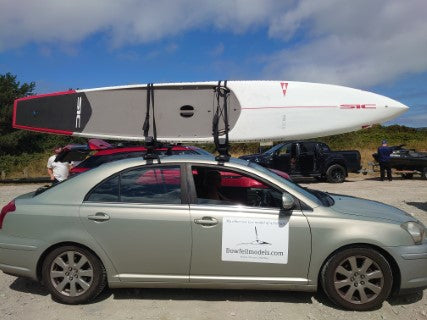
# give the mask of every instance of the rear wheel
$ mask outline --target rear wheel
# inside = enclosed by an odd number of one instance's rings
[[[368,248],[349,248],[334,254],[326,263],[323,268],[321,277],[323,288],[330,299],[338,305],[347,309],[360,311],[372,309],[381,305],[385,299],[389,296],[392,286],[393,279],[391,267],[388,262],[378,251]]]
[[[87,302],[95,298],[106,287],[106,275],[105,270],[100,260],[92,253],[86,249],[75,246],[64,246],[56,249],[49,253],[44,261],[42,270],[43,282],[55,300],[68,304],[77,304]]]
[[[340,183],[344,182],[346,175],[346,171],[344,167],[338,164],[334,164],[327,169],[326,174],[327,181],[331,183]]]
[[[423,179],[427,179],[427,167],[426,167],[424,168],[423,169],[421,175],[421,176]]]

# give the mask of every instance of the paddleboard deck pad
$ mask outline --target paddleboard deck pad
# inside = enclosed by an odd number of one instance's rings
[[[284,81],[227,81],[229,92],[227,97],[229,141],[237,142],[311,138],[353,131],[392,119],[407,110],[406,106],[392,99],[373,93],[341,86],[311,83]],[[147,84],[71,91],[25,97],[14,101],[13,128],[91,138],[145,141],[143,129],[147,108]],[[153,84],[153,96],[154,114],[157,131],[157,140],[171,142],[212,142],[212,121],[216,111],[218,102],[215,91],[218,82]],[[150,110],[150,124],[153,124],[153,110]],[[153,125],[150,125],[149,135],[153,136]]]

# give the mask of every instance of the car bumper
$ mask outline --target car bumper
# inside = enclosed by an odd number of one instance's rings
[[[42,244],[35,240],[9,236],[0,236],[0,268],[4,273],[16,276],[28,277],[37,280],[37,262],[40,255],[39,249]]]
[[[424,240],[423,244],[419,245],[393,247],[389,247],[389,251],[393,256],[399,267],[401,275],[400,289],[398,293],[405,293],[420,290],[427,288],[427,240]]]

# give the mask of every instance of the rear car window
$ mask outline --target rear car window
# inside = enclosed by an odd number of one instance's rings
[[[150,203],[177,204],[181,204],[181,171],[179,166],[162,166],[160,167],[141,167],[123,172],[104,181],[91,190],[87,196],[85,201],[102,202],[116,202],[139,203]]]

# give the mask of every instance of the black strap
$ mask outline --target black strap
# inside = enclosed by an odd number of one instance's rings
[[[150,83],[147,86],[147,92],[146,113],[145,120],[143,126],[144,135],[145,139],[145,145],[147,149],[145,156],[144,154],[144,159],[148,160],[157,159],[160,164],[160,160],[156,150],[158,146],[157,139],[157,133],[155,117],[154,106],[154,84]],[[153,137],[148,136],[150,127],[150,106],[153,111]]]
[[[150,113],[151,97],[150,93],[151,89],[151,84],[150,82],[147,86],[146,105],[146,113],[145,120],[143,126],[143,130],[145,139],[147,140],[149,129],[150,124],[149,123]]]
[[[227,87],[227,81],[224,81],[224,86],[221,86],[221,81],[218,81],[218,85],[214,89],[217,105],[215,114],[213,118],[212,128],[212,132],[216,149],[220,155],[216,157],[216,161],[224,162],[228,161],[230,157],[229,152],[229,138],[228,107],[227,102],[230,91]],[[219,123],[222,118],[224,125],[224,130],[219,130]],[[220,141],[219,135],[225,135],[224,141]]]

